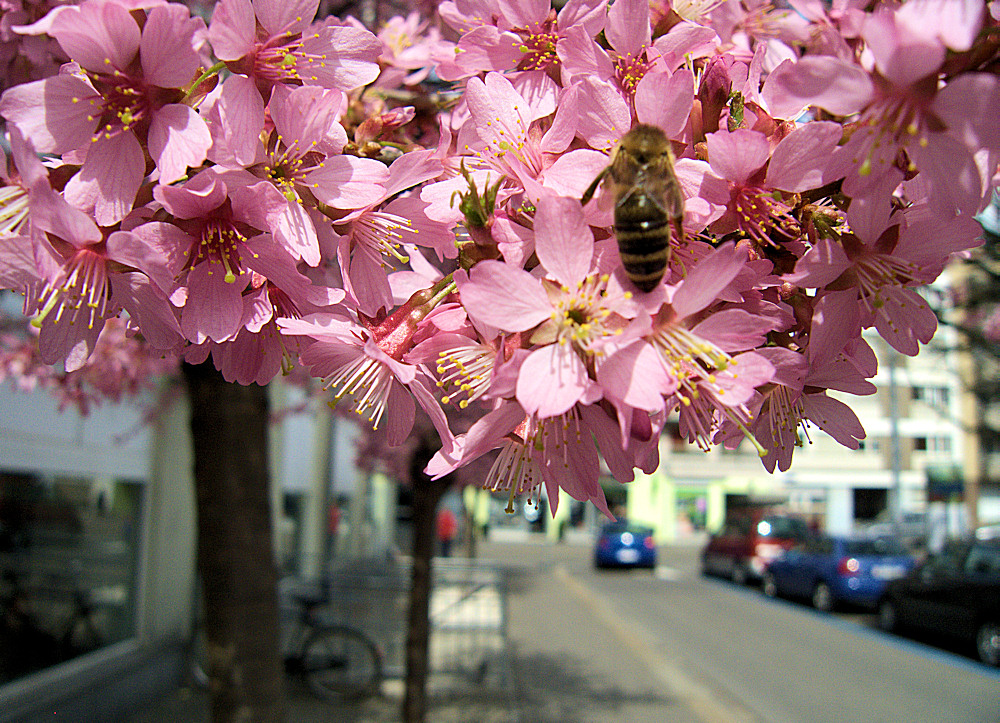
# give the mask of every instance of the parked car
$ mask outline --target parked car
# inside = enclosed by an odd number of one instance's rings
[[[656,566],[657,555],[652,528],[622,520],[604,525],[601,529],[595,544],[594,563],[597,568],[612,567],[643,567],[652,568]]]
[[[889,581],[903,577],[913,569],[915,561],[898,539],[890,537],[817,536],[793,547],[770,563],[763,574],[762,585],[763,592],[770,597],[783,596],[808,599],[817,610],[830,611],[840,604],[847,604],[874,608],[883,594]]]
[[[907,549],[913,551],[918,551],[926,549],[929,530],[927,517],[925,513],[903,512],[897,524],[887,514],[880,516],[878,520],[863,527],[861,531],[871,537],[898,537]]]
[[[984,535],[948,545],[941,554],[933,556],[907,576],[889,584],[878,605],[878,623],[883,630],[919,630],[941,638],[947,638],[965,645],[973,644],[980,660],[992,666],[1000,666],[1000,537]]]
[[[770,514],[758,507],[732,513],[721,531],[710,538],[701,555],[703,574],[724,576],[739,584],[760,580],[768,564],[789,548],[804,541],[812,535],[805,521],[795,517],[779,514]]]

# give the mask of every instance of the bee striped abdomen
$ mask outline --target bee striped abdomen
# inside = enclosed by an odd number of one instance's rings
[[[627,276],[640,290],[647,292],[656,287],[662,278],[669,263],[671,234],[670,219],[660,206],[645,193],[633,193],[626,197],[615,209],[614,226],[620,257]]]
[[[582,205],[588,203],[600,183],[606,179],[615,198],[614,229],[623,268],[629,280],[644,293],[657,288],[671,262],[671,240],[677,243],[683,240],[684,197],[673,166],[674,159],[671,143],[662,129],[652,125],[638,124],[623,136],[609,166],[597,176],[581,197]]]

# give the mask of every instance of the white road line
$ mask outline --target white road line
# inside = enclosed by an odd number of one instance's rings
[[[663,685],[705,723],[761,723],[761,718],[729,695],[709,688],[695,680],[656,650],[640,632],[623,620],[620,613],[611,608],[603,599],[569,573],[565,565],[556,565],[552,572],[595,618],[609,630],[620,643],[634,654]]]

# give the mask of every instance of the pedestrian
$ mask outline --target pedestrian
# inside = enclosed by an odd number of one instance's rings
[[[457,534],[457,520],[452,510],[448,506],[442,507],[437,516],[437,535],[440,543],[441,555],[445,557],[449,557],[451,553],[451,548],[454,540]]]

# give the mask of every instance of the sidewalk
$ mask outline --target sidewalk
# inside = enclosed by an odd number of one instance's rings
[[[624,720],[633,723],[714,723],[729,720],[710,707],[704,707],[704,692],[677,679],[664,663],[617,621],[614,611],[607,611],[585,586],[571,578],[560,564],[522,558],[513,569],[509,597],[509,660],[491,659],[481,683],[467,675],[433,675],[429,683],[428,723],[610,723]],[[399,720],[403,687],[400,679],[389,679],[377,698],[349,704],[331,704],[314,698],[296,680],[289,680],[289,723],[352,722],[386,723]],[[205,691],[179,690],[132,719],[131,723],[208,723],[208,700]],[[485,558],[495,550],[506,560],[512,559],[502,546],[484,545],[481,552]]]

